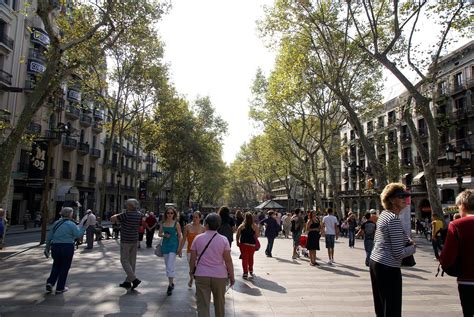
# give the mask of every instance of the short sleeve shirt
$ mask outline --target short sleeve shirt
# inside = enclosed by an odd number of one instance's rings
[[[218,233],[210,243],[196,267],[195,275],[205,277],[226,278],[228,275],[224,259],[224,251],[230,251],[230,247],[227,238]],[[197,252],[197,260],[207,244],[217,231],[210,231],[210,230],[196,236],[192,244],[191,249]]]
[[[120,226],[121,236],[121,243],[136,243],[138,240],[138,230],[142,222],[142,214],[137,211],[128,211],[119,214],[116,218],[120,221],[121,227]]]
[[[335,229],[335,225],[338,225],[338,221],[336,217],[332,215],[328,215],[323,218],[323,222],[325,226],[325,233],[329,235],[335,235],[336,233]]]

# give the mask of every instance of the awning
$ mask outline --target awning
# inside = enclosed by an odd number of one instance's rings
[[[419,185],[423,183],[424,183],[425,178],[424,175],[424,171],[419,173],[413,178],[413,184],[415,185]]]
[[[57,193],[57,201],[64,201],[68,200],[75,201],[79,200],[79,191],[77,187],[68,185],[63,185],[58,188]]]
[[[254,208],[257,209],[283,209],[285,208],[276,202],[272,200],[268,200],[264,202],[256,207]]]

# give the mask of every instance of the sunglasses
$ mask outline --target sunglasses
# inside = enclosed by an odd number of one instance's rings
[[[165,214],[170,215],[174,215],[174,213],[172,212],[168,212]]]
[[[396,197],[395,195],[395,198],[404,199],[408,196],[401,195],[397,195]]]

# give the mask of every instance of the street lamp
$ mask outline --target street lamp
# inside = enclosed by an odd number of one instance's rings
[[[120,212],[120,192],[121,180],[122,176],[120,172],[118,172],[117,175],[117,201],[116,214],[119,214]]]
[[[462,184],[463,186],[463,181],[464,167],[463,163],[471,159],[471,150],[468,144],[464,143],[461,146],[459,153],[460,153],[460,156],[456,157],[456,149],[449,143],[446,149],[446,155],[447,161],[450,165],[451,169],[455,172],[457,176],[456,180],[458,187],[458,193],[463,191]]]

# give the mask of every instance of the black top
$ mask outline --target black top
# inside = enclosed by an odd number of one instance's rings
[[[240,239],[240,243],[255,244],[255,239],[254,234],[255,236],[255,232],[252,228],[248,228],[244,227],[241,231]]]

